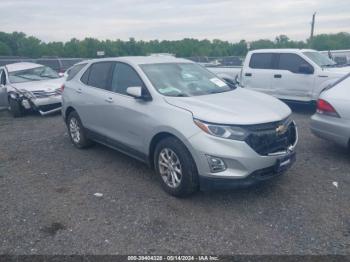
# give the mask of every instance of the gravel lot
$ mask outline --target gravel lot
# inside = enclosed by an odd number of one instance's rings
[[[296,164],[283,176],[266,184],[247,189],[211,192],[200,192],[187,199],[176,199],[164,193],[151,170],[143,164],[103,146],[97,145],[87,150],[76,150],[70,142],[60,115],[45,117],[31,115],[15,120],[5,112],[0,113],[0,254],[177,254],[350,254],[350,154],[345,150],[313,136],[309,130],[310,109],[304,108],[295,108],[294,117],[299,127],[300,137]],[[103,197],[95,197],[94,193],[102,193]],[[338,182],[337,188],[332,182]]]

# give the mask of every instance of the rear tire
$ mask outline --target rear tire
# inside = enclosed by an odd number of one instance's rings
[[[14,99],[10,97],[8,101],[9,101],[9,110],[12,115],[16,118],[18,117],[22,117],[24,113],[24,110],[20,103]]]
[[[81,149],[86,148],[92,145],[92,141],[87,138],[86,132],[82,124],[79,116],[75,110],[68,115],[67,122],[68,133],[70,138],[72,142],[77,148]]]
[[[191,154],[183,143],[175,137],[167,137],[159,142],[155,148],[154,159],[154,164],[156,172],[161,182],[161,184],[164,190],[171,195],[177,197],[185,197],[197,191],[199,187],[198,178],[198,174],[196,166]]]

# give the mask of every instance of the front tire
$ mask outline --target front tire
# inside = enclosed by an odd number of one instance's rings
[[[92,145],[92,141],[87,138],[86,132],[83,126],[79,116],[76,111],[72,111],[69,115],[67,119],[67,126],[69,135],[72,142],[77,148],[81,149],[86,148]]]
[[[14,116],[13,117],[17,118],[18,117],[22,117],[24,112],[24,110],[20,103],[14,99],[10,97],[9,100],[9,109],[10,113]]]
[[[157,144],[154,155],[154,164],[158,177],[160,178],[161,184],[164,190],[171,195],[178,197],[184,197],[189,195],[198,190],[198,175],[196,166],[191,154],[181,141],[174,137],[169,137],[162,140]]]

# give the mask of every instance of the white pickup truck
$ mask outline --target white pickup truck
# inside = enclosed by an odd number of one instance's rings
[[[318,99],[320,92],[339,78],[350,72],[350,66],[340,66],[330,59],[317,51],[309,49],[262,49],[248,52],[238,77],[238,81],[246,88],[266,93],[281,99],[286,100],[305,102],[312,102]],[[234,81],[238,68],[220,68],[216,67],[215,70],[208,68],[222,78],[229,80]]]

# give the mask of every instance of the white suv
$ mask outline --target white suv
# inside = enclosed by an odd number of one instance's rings
[[[288,100],[306,102],[316,101],[322,91],[341,77],[350,72],[350,66],[340,66],[326,56],[314,50],[306,49],[262,49],[260,50],[250,51],[247,55],[241,72],[240,81],[243,87],[269,94],[281,99]]]

